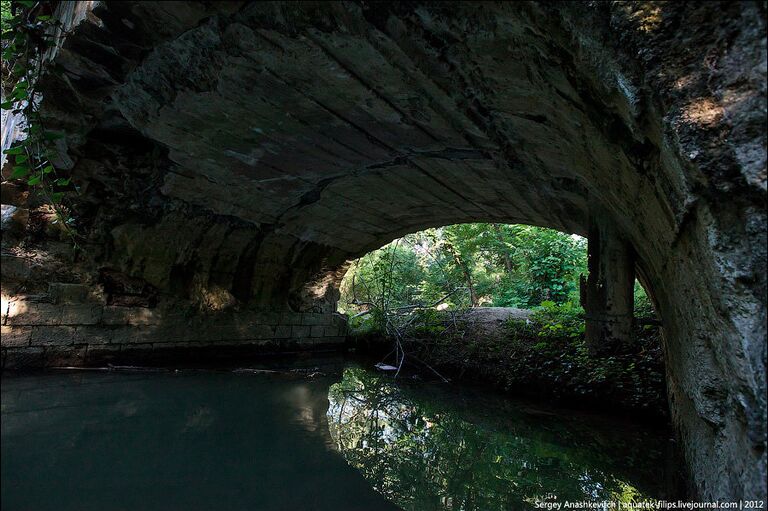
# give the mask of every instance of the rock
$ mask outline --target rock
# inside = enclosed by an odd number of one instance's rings
[[[4,182],[0,184],[0,202],[4,205],[10,205],[18,207],[22,207],[26,204],[28,193],[15,184],[10,182]]]
[[[3,285],[10,282],[21,282],[25,281],[29,278],[31,271],[31,264],[26,258],[4,254],[0,256],[1,260],[0,268],[2,272]]]
[[[4,238],[8,236],[17,238],[23,235],[29,218],[29,213],[28,209],[6,204],[1,204],[1,219],[0,226]]]

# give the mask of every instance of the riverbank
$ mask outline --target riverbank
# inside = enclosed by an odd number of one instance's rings
[[[580,310],[553,306],[536,311],[529,319],[520,319],[515,314],[494,330],[478,328],[470,322],[460,320],[448,321],[433,314],[427,314],[415,321],[408,337],[403,340],[408,367],[423,367],[426,374],[431,372],[426,365],[453,381],[473,381],[487,384],[511,394],[562,403],[579,408],[617,411],[645,422],[666,424],[669,419],[660,328],[652,325],[635,325],[632,343],[615,352],[597,355],[589,353],[584,338],[584,325]],[[384,356],[392,349],[392,342],[377,332],[369,330],[365,332],[352,332],[349,344],[359,351]]]

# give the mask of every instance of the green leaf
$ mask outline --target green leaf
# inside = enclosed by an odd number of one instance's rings
[[[34,1],[28,0],[18,0],[17,3],[24,7],[29,8],[30,8],[34,7],[35,3]]]
[[[9,155],[19,155],[23,153],[24,149],[25,148],[21,147],[17,146],[18,147],[14,147],[4,150],[3,153]]]
[[[65,193],[61,192],[55,192],[51,194],[51,198],[54,203],[60,203]]]
[[[41,181],[41,177],[39,176],[32,176],[27,182],[27,184],[31,186],[39,184]]]
[[[10,179],[19,179],[24,177],[28,175],[31,169],[27,166],[15,166],[9,178]]]
[[[9,110],[13,108],[14,101],[13,100],[10,100],[0,103],[0,108],[4,110]]]
[[[51,19],[51,16],[49,15],[41,15],[36,17],[36,20],[41,21],[47,21]]]
[[[20,164],[25,162],[30,158],[25,154],[18,154],[15,159],[16,164]]]
[[[55,181],[56,185],[61,186],[67,186],[70,184],[71,180],[70,178],[60,178]]]
[[[51,165],[47,165],[42,170],[44,174],[48,174],[54,171],[55,170],[53,166]]]

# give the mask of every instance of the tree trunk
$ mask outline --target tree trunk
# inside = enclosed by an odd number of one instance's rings
[[[465,279],[468,288],[470,293],[471,307],[478,307],[478,298],[475,291],[472,278],[471,273],[468,266],[455,251],[454,251],[451,246],[450,250],[456,263],[461,269]]]
[[[511,275],[513,271],[513,267],[510,255],[508,251],[505,249],[502,250],[502,254],[506,271],[508,275]],[[501,245],[503,241],[501,234],[501,230],[499,224],[492,224],[497,236],[496,237]]]

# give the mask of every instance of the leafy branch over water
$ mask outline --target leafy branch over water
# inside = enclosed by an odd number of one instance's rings
[[[69,208],[63,204],[65,193],[77,189],[72,185],[70,177],[63,176],[53,163],[59,155],[55,140],[63,138],[63,134],[46,128],[40,110],[42,96],[38,86],[44,73],[49,72],[47,59],[62,33],[60,20],[54,19],[52,1],[2,1],[2,102],[0,106],[3,110],[10,110],[17,120],[22,136],[3,152],[12,162],[12,170],[7,180],[21,181],[41,194],[45,201],[51,205],[60,223],[77,247]]]

